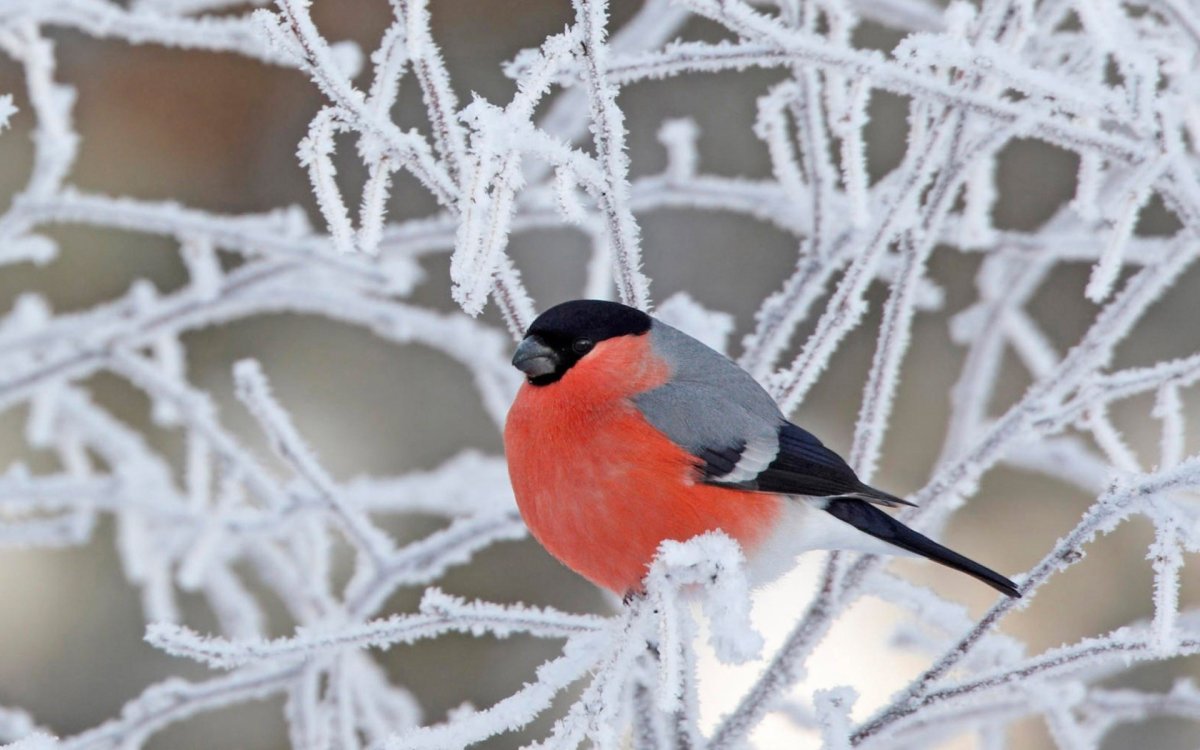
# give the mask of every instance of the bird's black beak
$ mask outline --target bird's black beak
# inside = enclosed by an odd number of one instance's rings
[[[518,347],[512,359],[512,364],[532,379],[554,373],[557,369],[560,362],[559,355],[535,336],[525,337]]]

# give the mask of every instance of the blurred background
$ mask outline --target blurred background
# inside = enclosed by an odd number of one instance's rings
[[[321,225],[295,148],[324,99],[303,74],[228,55],[134,46],[56,30],[60,80],[77,87],[75,122],[83,142],[71,183],[90,190],[238,214],[298,203]],[[189,379],[218,399],[221,419],[267,457],[255,427],[232,396],[230,366],[247,355],[261,359],[279,397],[334,476],[389,475],[432,466],[469,446],[498,455],[502,444],[461,367],[427,348],[392,346],[360,330],[315,317],[274,314],[188,334]],[[207,671],[146,646],[139,599],[118,568],[110,526],[101,526],[88,545],[71,550],[0,550],[0,706],[19,706],[62,736],[102,723],[149,684],[172,674],[201,677]],[[647,267],[656,301],[684,289],[707,307],[734,314],[733,352],[759,304],[790,272],[798,252],[794,238],[762,223],[733,215],[670,210],[640,216]],[[779,74],[753,70],[637,84],[622,92],[634,175],[656,173],[666,164],[656,133],[665,118],[692,117],[700,127],[701,171],[726,175],[769,177],[768,155],[752,130],[756,100]],[[973,300],[978,257],[944,247],[935,253],[929,276],[947,292],[943,310],[919,315],[877,483],[898,495],[922,487],[938,452],[963,351],[948,338],[947,319]],[[1008,618],[1002,629],[1026,642],[1033,653],[1150,615],[1149,526],[1137,519],[1093,545],[1085,561],[1043,589],[1033,606]],[[165,293],[187,281],[174,241],[139,234],[58,225],[47,229],[63,251],[49,266],[10,266],[0,273],[0,309],[9,309],[19,293],[36,289],[59,311],[80,310],[123,294],[135,279],[147,278]],[[977,497],[950,523],[945,541],[1003,572],[1024,571],[1075,523],[1092,498],[1042,477],[1001,468],[988,473]],[[500,64],[568,24],[574,15],[566,0],[432,1],[433,26],[461,102],[476,94],[499,104],[513,93]],[[415,691],[430,721],[465,702],[484,707],[514,691],[559,645],[552,641],[452,637],[377,654],[393,679]],[[495,545],[442,580],[443,589],[463,596],[551,605],[573,611],[609,612],[613,603],[528,541]],[[886,641],[892,611],[866,601],[817,657],[810,686],[857,685],[862,693],[857,716],[921,670],[921,658],[894,655]],[[1072,197],[1077,161],[1073,154],[1030,140],[1008,146],[1000,162],[996,226],[1031,230]],[[837,450],[848,449],[886,288],[871,289],[872,313],[840,350],[796,417]],[[591,247],[583,235],[565,230],[516,234],[510,249],[540,307],[580,295]],[[219,712],[167,730],[150,741],[151,748],[284,748],[287,740],[279,700]],[[1185,275],[1118,351],[1118,367],[1200,351],[1200,326],[1195,326],[1200,268]],[[1089,268],[1083,264],[1061,266],[1031,307],[1061,352],[1077,339],[1098,309],[1082,295]],[[19,67],[0,56],[0,93],[12,92],[21,111],[0,139],[0,208],[25,184],[31,164],[31,119]],[[317,0],[313,13],[324,35],[374,49],[391,16],[387,2]],[[152,426],[147,399],[115,377],[97,376],[84,383],[98,401],[176,460],[183,454],[182,434]],[[878,93],[872,101],[868,161],[873,178],[900,162],[906,133],[907,101]],[[812,561],[762,595],[756,612],[775,643],[808,601]],[[969,579],[919,563],[897,562],[892,569],[980,612],[994,595]],[[1189,724],[1164,721],[1112,735],[1107,747],[1195,748],[1200,738]],[[36,471],[54,469],[53,461],[24,444],[24,408],[0,414],[0,466],[23,460]],[[1148,396],[1123,404],[1114,417],[1141,456],[1154,457],[1158,438]],[[1137,669],[1117,683],[1164,690],[1179,676],[1200,673],[1200,661],[1193,659]],[[446,255],[423,260],[427,278],[414,295],[421,304],[451,311]],[[400,177],[389,211],[393,220],[428,215],[436,206],[411,179]],[[996,413],[1019,396],[1029,381],[1022,367],[1009,361],[993,405]],[[704,693],[712,716],[755,672],[743,669],[721,674],[722,689]],[[425,128],[417,86],[405,83],[396,113],[401,126]],[[1173,216],[1155,204],[1141,217],[1138,234],[1169,234],[1177,228]],[[1012,747],[1049,747],[1049,735],[1039,720],[1019,724]],[[865,23],[858,33],[860,44],[889,50],[902,35]],[[353,157],[338,165],[349,203],[365,175]],[[184,597],[186,622],[202,631],[215,628],[201,601]],[[402,538],[418,538],[437,522],[417,517],[390,529]],[[694,20],[683,31],[687,38],[718,39],[719,29]],[[387,611],[412,610],[421,593],[414,589],[397,595]],[[1198,600],[1200,579],[1185,568],[1184,603]],[[767,748],[791,731],[779,719],[764,729]],[[637,5],[618,1],[612,24],[621,25]],[[530,735],[511,735],[490,746],[515,747]]]

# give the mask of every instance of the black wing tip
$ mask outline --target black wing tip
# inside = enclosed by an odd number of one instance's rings
[[[1014,582],[1000,574],[940,544],[909,528],[868,502],[855,498],[840,497],[830,499],[824,509],[835,517],[868,534],[910,552],[920,555],[940,564],[971,576],[1010,598],[1022,598],[1022,593]]]
[[[904,506],[916,507],[914,503],[863,483],[841,456],[827,447],[813,434],[786,420],[779,427],[779,453],[774,461],[760,474],[756,481],[759,489],[783,494],[810,495],[819,497],[842,496],[853,497],[890,507]]]
[[[911,507],[919,507],[914,503],[886,492],[877,489],[868,485],[863,485],[863,499],[883,505],[887,507],[896,507],[900,506]]]

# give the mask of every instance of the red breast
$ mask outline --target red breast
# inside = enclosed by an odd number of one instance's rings
[[[696,459],[647,422],[630,399],[667,381],[671,374],[669,365],[652,351],[649,335],[622,336],[601,342],[558,381],[546,386],[523,384],[506,420],[505,440],[510,476],[522,517],[538,541],[559,560],[588,579],[619,594],[641,589],[641,582],[661,540],[684,540],[709,530],[722,529],[750,552],[765,538],[782,509],[778,496],[728,490],[700,483]]]

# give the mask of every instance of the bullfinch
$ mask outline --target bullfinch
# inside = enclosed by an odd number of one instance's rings
[[[659,544],[719,529],[738,541],[747,556],[751,579],[761,584],[791,569],[798,553],[818,549],[843,549],[870,553],[919,555],[977,578],[1010,597],[1021,596],[1014,582],[901,524],[878,507],[911,504],[861,482],[847,463],[810,433],[787,420],[769,394],[740,366],[697,340],[635,308],[608,301],[574,300],[549,308],[530,325],[511,362],[527,376],[507,416],[504,438],[508,467],[518,507],[533,536],[557,559],[590,581],[625,597],[638,592]]]

